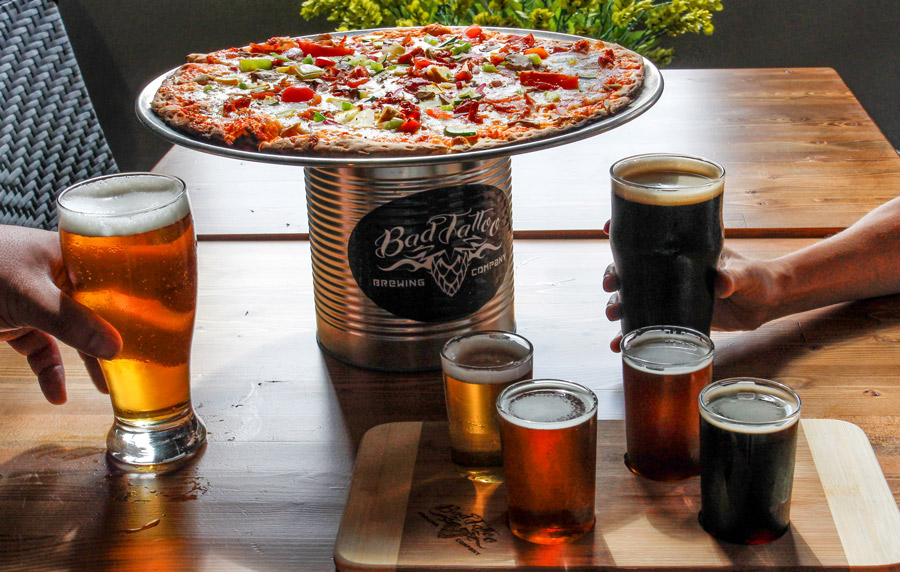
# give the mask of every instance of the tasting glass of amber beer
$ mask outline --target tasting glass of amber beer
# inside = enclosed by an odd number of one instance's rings
[[[508,523],[512,532],[523,540],[541,544],[558,544],[575,540],[589,531],[594,525],[597,423],[597,399],[594,393],[581,385],[561,380],[544,379],[519,382],[510,386],[500,394],[497,403],[500,419],[503,460],[508,502]]]
[[[797,430],[801,404],[799,396],[787,386],[773,381],[751,378],[736,378],[718,381],[706,387],[699,396],[701,441],[701,524],[706,531],[718,539],[738,544],[760,544],[774,541],[788,531],[797,438]]]
[[[497,467],[502,464],[498,417],[495,404],[500,392],[514,382],[532,378],[533,365],[533,346],[528,340],[517,334],[499,331],[478,331],[454,337],[445,344],[441,353],[443,377],[450,436],[452,461],[465,469],[465,474],[474,480],[497,480],[497,471],[479,468]]]
[[[724,170],[720,165],[702,158],[669,154],[650,154],[630,157],[616,162],[611,168],[611,204],[610,239],[618,280],[618,295],[622,310],[621,325],[623,334],[642,327],[662,324],[688,327],[709,335],[717,265],[723,244],[722,204],[724,185]]]
[[[197,289],[196,241],[185,183],[174,177],[149,173],[124,173],[87,180],[65,189],[58,198],[59,230],[63,259],[70,283],[70,296],[105,318],[120,332],[124,348],[114,360],[99,360],[111,398],[115,421],[107,437],[108,456],[120,466],[132,470],[162,470],[165,464],[191,457],[204,444],[207,432],[191,406],[189,361],[194,324]]]
[[[626,335],[621,342],[627,443],[626,465],[633,472],[653,480],[665,481],[682,479],[698,474],[700,470],[698,397],[702,389],[711,382],[714,347],[708,336],[692,329],[673,326],[653,326],[635,330]]]

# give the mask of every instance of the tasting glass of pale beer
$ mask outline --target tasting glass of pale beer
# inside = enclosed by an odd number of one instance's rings
[[[574,541],[590,531],[595,521],[596,442],[597,438],[597,398],[592,391],[580,385],[562,380],[543,379],[518,382],[503,391],[496,402],[500,420],[503,460],[508,503],[508,523],[513,534],[527,541],[542,544],[557,544]]]
[[[191,406],[189,365],[197,294],[196,241],[185,183],[177,178],[153,173],[125,173],[92,179],[66,188],[58,198],[59,230],[64,264],[71,284],[70,294],[75,300],[97,312],[116,328],[124,341],[121,353],[113,360],[99,360],[113,405],[114,423],[107,436],[107,450],[112,461],[129,470],[160,470],[167,464],[193,456],[205,442],[206,430]]]
[[[705,334],[686,328],[671,326],[654,326],[635,330],[625,335],[621,343],[625,405],[627,451],[625,461],[631,471],[653,480],[665,481],[682,479],[698,474],[700,470],[699,443],[699,416],[698,397],[702,389],[711,382],[714,351],[713,343]]]
[[[708,533],[721,540],[741,544],[762,544],[776,540],[788,530],[790,523],[790,508],[801,403],[799,396],[787,386],[773,381],[751,378],[736,378],[718,381],[706,387],[699,395],[701,443],[701,524]]]
[[[452,461],[463,469],[463,474],[472,480],[493,481],[500,478],[499,471],[490,468],[502,465],[501,448],[496,400],[502,390],[515,382],[531,378],[533,369],[533,346],[526,338],[513,333],[498,331],[477,331],[454,337],[446,343],[441,352],[442,368],[450,437]]]
[[[670,154],[647,154],[622,159],[611,166],[611,206],[610,239],[618,280],[618,295],[622,310],[621,325],[623,333],[651,325],[672,325],[689,327],[708,335],[712,316],[717,265],[723,244],[722,206],[725,170],[718,164],[702,158]]]

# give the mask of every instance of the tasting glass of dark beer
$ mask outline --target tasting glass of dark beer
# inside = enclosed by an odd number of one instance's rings
[[[698,474],[700,470],[698,397],[702,389],[711,382],[714,353],[713,343],[706,334],[687,328],[672,326],[653,326],[635,330],[624,336],[621,345],[622,354],[627,446],[626,464],[631,471],[648,478],[661,481],[678,480]]]
[[[623,334],[647,326],[666,324],[688,327],[709,335],[717,265],[723,243],[722,203],[724,186],[724,169],[716,163],[702,158],[670,154],[649,154],[630,157],[616,162],[611,168],[612,195],[611,204],[610,239],[618,280],[618,294],[622,312],[621,325]]]
[[[558,544],[575,540],[589,531],[594,524],[597,422],[597,398],[593,392],[582,386],[568,381],[544,379],[519,382],[508,387],[498,398],[503,456],[508,503],[508,523],[512,532],[523,540],[541,544]]]
[[[58,198],[59,230],[63,259],[70,283],[69,293],[75,300],[97,312],[117,329],[123,340],[122,352],[113,360],[99,360],[113,405],[114,423],[106,438],[109,457],[123,469],[156,471],[195,454],[206,440],[206,430],[191,406],[189,361],[194,327],[197,290],[196,240],[185,183],[177,178],[153,173],[124,173],[87,180],[65,189]]]
[[[477,331],[454,337],[445,344],[441,354],[443,378],[450,436],[452,461],[463,468],[463,474],[474,480],[493,481],[500,477],[499,471],[490,469],[502,465],[501,448],[496,400],[500,393],[512,383],[531,378],[533,369],[533,346],[527,339],[514,333],[498,331]]]
[[[773,381],[751,378],[736,378],[718,381],[706,387],[699,396],[701,439],[701,524],[709,534],[724,541],[742,544],[761,544],[776,540],[788,530],[790,523],[790,508],[801,403],[799,396],[787,386]]]

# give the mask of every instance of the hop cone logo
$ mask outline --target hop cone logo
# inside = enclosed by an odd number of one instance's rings
[[[438,286],[447,296],[453,297],[462,285],[465,278],[465,273],[469,266],[470,256],[469,252],[462,253],[459,251],[454,251],[452,255],[446,252],[440,252],[431,259],[431,264],[430,273]]]

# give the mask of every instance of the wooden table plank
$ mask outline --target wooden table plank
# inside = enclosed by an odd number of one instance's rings
[[[724,164],[726,171],[725,225],[729,236],[824,236],[847,226],[878,205],[900,194],[900,158],[834,70],[827,68],[790,69],[664,70],[664,95],[648,113],[615,130],[576,143],[513,157],[514,228],[518,231],[599,230],[609,216],[608,168],[616,159],[647,152],[680,152],[708,157]],[[190,186],[199,235],[272,235],[288,237],[308,233],[302,168],[228,159],[174,147],[154,169],[183,177]]]
[[[308,242],[208,241],[199,244],[200,286],[192,371],[194,404],[210,430],[210,442],[196,464],[172,475],[134,477],[110,471],[103,458],[104,437],[112,416],[108,399],[94,390],[73,351],[64,348],[69,380],[69,404],[57,408],[45,403],[24,359],[3,344],[0,351],[0,568],[4,570],[200,569],[233,570],[333,570],[332,550],[359,441],[370,427],[393,421],[443,420],[445,413],[439,374],[380,374],[347,366],[323,355],[316,345]],[[806,418],[841,418],[860,426],[868,435],[895,499],[900,499],[900,297],[889,297],[807,313],[746,333],[717,333],[713,336],[720,349],[715,376],[754,375],[785,381],[801,394]],[[515,245],[517,319],[520,332],[536,344],[534,375],[568,378],[593,388],[600,398],[600,416],[606,420],[623,417],[619,357],[606,348],[618,326],[605,320],[601,275],[611,256],[606,240],[518,240]],[[730,240],[728,244],[746,255],[770,258],[812,242],[807,240]]]

